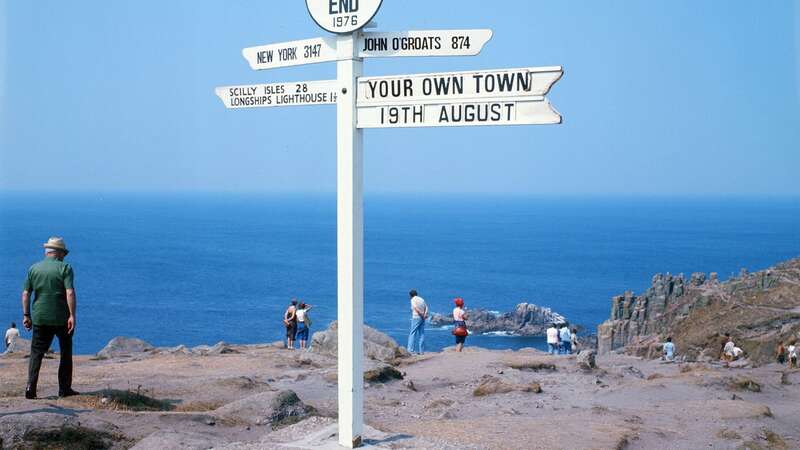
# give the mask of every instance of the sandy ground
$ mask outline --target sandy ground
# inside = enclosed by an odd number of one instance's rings
[[[468,348],[462,353],[447,351],[409,358],[397,366],[405,375],[405,380],[368,384],[365,391],[366,442],[388,448],[585,449],[677,449],[800,448],[800,371],[788,371],[774,364],[758,368],[727,368],[717,364],[689,363],[666,363],[619,355],[597,357],[598,370],[585,371],[578,369],[575,356],[551,356],[535,350],[493,351]],[[211,434],[221,440],[215,447],[228,449],[271,448],[314,448],[335,430],[336,399],[335,360],[325,356],[261,345],[235,347],[240,353],[209,356],[161,354],[102,360],[81,356],[75,360],[75,388],[86,395],[64,399],[55,398],[57,359],[44,360],[38,400],[23,399],[27,359],[0,359],[0,417],[48,412],[76,417],[83,423],[111,423],[129,440],[119,446],[128,447],[158,430],[173,430]],[[269,426],[250,426],[213,420],[212,410],[239,399],[275,389],[291,389],[318,411],[318,416],[276,431]],[[154,398],[171,400],[177,409],[169,412],[134,412],[107,409],[94,394],[108,388],[141,392]],[[515,391],[476,397],[472,393],[489,375],[502,383],[519,387],[539,383],[542,393]],[[554,364],[555,370],[515,369],[514,364]],[[733,382],[750,380],[760,385],[760,393],[738,387]]]

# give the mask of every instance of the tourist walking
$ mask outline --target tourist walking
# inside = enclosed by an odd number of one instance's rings
[[[284,314],[283,322],[286,330],[287,349],[294,349],[293,345],[297,332],[297,322],[296,313],[297,301],[296,299],[292,299]]]
[[[297,331],[296,338],[300,341],[300,350],[305,350],[307,341],[309,336],[309,331],[311,324],[311,320],[308,313],[312,308],[312,306],[301,301],[295,310],[295,314],[297,322]]]
[[[410,353],[414,353],[415,346],[418,350],[418,354],[422,354],[424,350],[424,340],[425,322],[428,316],[428,307],[424,299],[418,295],[417,291],[412,289],[409,293],[412,313],[411,326],[408,342],[407,349]]]
[[[559,332],[559,354],[569,354],[571,345],[571,333],[567,323],[563,323]]]
[[[11,322],[10,327],[6,332],[4,340],[5,344],[7,350],[20,335],[20,333],[16,326],[16,322]]]
[[[558,352],[559,344],[558,346],[559,338],[559,333],[555,323],[553,323],[546,331],[547,340],[548,348],[548,354],[555,354]]]
[[[461,297],[454,299],[455,307],[453,310],[453,316],[454,324],[453,333],[455,337],[456,347],[456,352],[461,352],[465,343],[465,340],[468,335],[468,331],[466,325],[467,314],[464,308],[464,302]]]
[[[792,342],[787,348],[788,358],[789,364],[788,365],[789,369],[798,367],[798,353],[800,353],[800,348],[799,350],[796,342]]]
[[[668,337],[665,344],[663,346],[663,359],[667,361],[674,361],[675,346],[674,345],[671,337]]]
[[[36,398],[39,373],[43,356],[49,349],[54,337],[58,338],[60,350],[60,361],[58,373],[59,397],[78,395],[72,388],[72,340],[76,326],[76,295],[73,283],[74,277],[72,266],[62,261],[69,252],[62,237],[51,237],[45,245],[45,259],[31,266],[24,284],[22,295],[23,325],[28,330],[33,330],[28,379],[25,395],[28,399]],[[33,297],[31,306],[31,293]]]
[[[779,342],[776,350],[777,362],[782,365],[786,362],[786,358],[787,352],[786,347],[785,347],[783,342]]]

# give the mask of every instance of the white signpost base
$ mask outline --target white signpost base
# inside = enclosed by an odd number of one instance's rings
[[[338,94],[337,105],[337,265],[338,287],[338,408],[339,444],[349,448],[360,447],[363,428],[363,312],[364,295],[363,274],[363,131],[357,128],[357,111],[356,106],[357,80],[362,74],[363,61],[358,57],[356,32],[338,36],[337,43],[338,58],[337,65]]]

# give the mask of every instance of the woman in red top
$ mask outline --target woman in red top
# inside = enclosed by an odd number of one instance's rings
[[[462,298],[456,298],[454,302],[456,306],[453,310],[454,328],[454,332],[456,344],[456,351],[461,352],[463,348],[467,334],[465,320],[467,319],[467,315],[464,309],[464,302]]]

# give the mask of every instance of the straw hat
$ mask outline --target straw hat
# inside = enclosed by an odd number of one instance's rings
[[[47,249],[54,249],[63,251],[65,255],[69,253],[69,251],[66,247],[63,238],[59,237],[49,237],[48,242],[43,244],[43,247]]]

